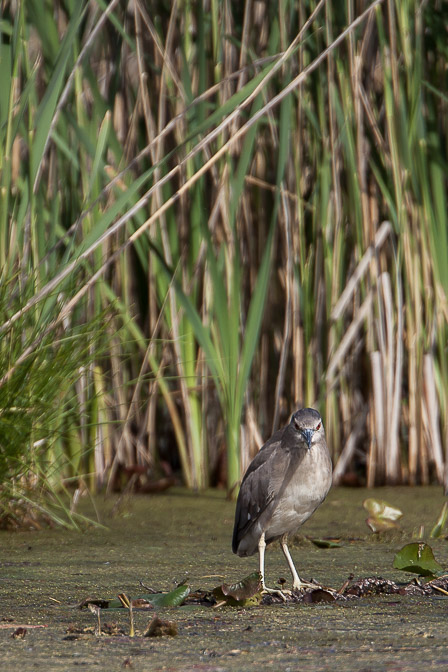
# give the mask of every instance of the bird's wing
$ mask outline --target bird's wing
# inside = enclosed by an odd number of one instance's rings
[[[237,502],[232,545],[232,549],[236,554],[240,541],[250,532],[252,527],[259,521],[261,517],[269,519],[277,503],[277,496],[288,473],[291,457],[290,452],[280,449],[283,430],[278,430],[262,448],[250,464],[242,482]]]

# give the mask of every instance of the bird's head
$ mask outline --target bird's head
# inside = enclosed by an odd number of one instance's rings
[[[291,424],[294,430],[299,436],[299,440],[304,441],[309,451],[313,444],[320,440],[325,434],[322,419],[319,413],[315,409],[309,408],[299,410],[292,415]]]

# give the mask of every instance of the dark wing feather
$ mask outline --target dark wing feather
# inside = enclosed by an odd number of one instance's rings
[[[278,430],[260,450],[249,466],[243,479],[237,502],[232,544],[233,553],[236,553],[240,542],[251,530],[251,529],[262,517],[268,520],[277,503],[277,495],[288,472],[291,457],[290,452],[281,448],[282,439],[284,430]]]

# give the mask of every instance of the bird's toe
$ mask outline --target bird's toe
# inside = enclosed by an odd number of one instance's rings
[[[318,588],[321,588],[321,585],[317,583],[311,583],[300,581],[299,582],[295,581],[294,580],[293,587],[293,591],[304,592],[308,590],[314,590]]]
[[[285,602],[287,601],[287,596],[291,596],[291,591],[287,590],[274,589],[264,586],[262,589],[262,594],[265,594],[277,596]]]

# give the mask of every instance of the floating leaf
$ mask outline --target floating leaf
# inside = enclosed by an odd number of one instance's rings
[[[437,521],[430,533],[430,538],[438,538],[442,535],[448,516],[448,502],[445,502],[442,508],[441,512]]]
[[[313,538],[311,539],[310,539],[313,544],[320,548],[340,548],[342,545],[337,541],[329,539],[323,539]]]
[[[395,507],[391,506],[383,500],[379,500],[372,498],[368,498],[363,503],[363,507],[368,511],[369,515],[366,521],[367,524],[373,532],[385,531],[386,530],[398,528],[397,520],[401,518],[403,514],[401,510]]]
[[[433,577],[439,575],[443,570],[442,566],[436,561],[431,547],[425,543],[421,542],[419,543],[415,542],[406,545],[395,555],[393,564],[394,568],[409,572],[413,572],[423,576]]]
[[[261,574],[257,571],[249,575],[239,582],[232,584],[223,584],[217,587],[212,591],[218,601],[224,601],[228,604],[234,606],[249,606],[260,602],[262,597],[261,592],[262,587]]]

